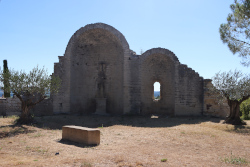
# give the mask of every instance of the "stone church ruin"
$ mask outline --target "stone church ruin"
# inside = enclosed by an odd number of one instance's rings
[[[158,114],[174,116],[181,116],[188,115],[192,116],[207,115],[225,116],[227,112],[224,107],[215,103],[215,98],[207,93],[207,89],[211,84],[211,80],[205,80],[197,73],[186,65],[180,63],[174,53],[167,49],[161,48],[153,48],[140,55],[135,54],[129,47],[129,45],[124,36],[117,30],[110,25],[100,23],[86,25],[75,32],[69,41],[64,56],[59,56],[59,62],[54,65],[54,75],[59,76],[62,80],[62,84],[58,94],[52,95],[53,113],[70,113],[87,114],[91,113],[106,114],[139,114],[143,115],[152,114]],[[158,81],[161,85],[160,94],[160,100],[154,100],[154,89],[153,84]]]
[[[101,23],[86,25],[74,33],[68,43],[64,56],[59,56],[59,62],[54,64],[54,75],[58,76],[63,80],[58,94],[53,94],[50,99],[47,99],[38,104],[32,109],[35,115],[49,115],[61,113],[76,114],[113,114],[120,115],[124,114],[147,115],[155,114],[173,116],[196,116],[207,115],[219,117],[225,117],[229,111],[228,103],[218,104],[216,97],[208,91],[212,85],[211,80],[202,78],[199,74],[186,65],[180,63],[174,53],[167,49],[161,48],[155,48],[148,50],[140,55],[135,54],[129,47],[128,43],[123,35],[117,30],[111,26]],[[0,98],[0,116],[2,111],[6,111],[7,115],[16,114],[20,114],[20,99],[15,98]],[[160,99],[155,101],[154,94],[154,82],[160,82]]]

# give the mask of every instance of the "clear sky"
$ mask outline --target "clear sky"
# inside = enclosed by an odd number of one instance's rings
[[[9,68],[28,71],[37,65],[46,67],[50,75],[53,71],[54,63],[58,61],[58,56],[63,56],[67,45],[70,38],[76,30],[88,24],[100,22],[108,24],[114,27],[124,35],[130,46],[130,48],[138,54],[151,48],[160,47],[168,49],[175,53],[181,63],[186,64],[205,78],[212,78],[216,72],[223,71],[228,71],[236,68],[248,74],[250,68],[244,67],[240,64],[241,58],[231,53],[226,45],[220,40],[219,29],[220,24],[226,22],[226,18],[230,11],[229,6],[235,1],[231,0],[181,0],[177,1],[169,0],[44,0],[40,1],[30,0],[0,0],[0,67],[3,67],[2,60],[7,59]]]

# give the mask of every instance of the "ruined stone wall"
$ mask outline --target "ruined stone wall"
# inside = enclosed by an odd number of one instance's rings
[[[223,100],[219,102],[219,101],[216,94],[212,94],[209,90],[211,89],[213,85],[212,84],[212,80],[208,79],[205,79],[204,82],[204,115],[217,117],[221,117],[224,118],[229,115],[229,113],[230,109],[226,99]]]
[[[142,114],[161,114],[174,115],[175,109],[175,97],[174,99],[175,93],[175,63],[179,61],[173,54],[173,53],[165,49],[159,48],[155,48],[157,49],[152,49],[146,52],[141,56],[140,61],[140,69],[141,91],[141,106]],[[161,96],[160,100],[154,100],[154,89],[153,84],[158,81],[161,85],[160,92]]]
[[[50,97],[49,99],[45,99],[41,102],[35,105],[31,110],[32,113],[36,116],[44,116],[53,115],[53,104],[52,106],[53,102],[51,101],[53,101]]]
[[[56,113],[69,113],[70,111],[70,97],[71,99],[70,90],[70,59],[67,57],[62,56],[58,56],[59,58],[59,63],[55,63],[54,66],[54,71],[53,75],[58,76],[60,77],[61,81],[61,85],[57,94],[53,95],[52,93],[51,95],[52,100],[53,98],[53,112]]]
[[[2,111],[6,112],[7,116],[16,115],[20,115],[22,110],[21,109],[21,102],[18,98],[14,96],[13,98],[0,98],[0,115]],[[53,115],[52,100],[53,99],[46,99],[39,103],[29,111],[37,116],[49,115]]]
[[[175,115],[202,115],[203,109],[203,78],[199,76],[200,75],[193,70],[189,68],[185,65],[180,64],[177,68],[176,76],[175,105]]]
[[[20,115],[21,111],[21,104],[20,100],[16,97],[12,97],[14,98],[0,98],[0,111],[5,111],[7,115],[7,116],[16,115]]]
[[[107,98],[107,103],[106,107],[108,113],[119,114],[123,114],[124,110],[123,106],[125,102],[128,109],[130,105],[129,98],[124,99],[124,97],[129,97],[129,73],[123,70],[129,68],[128,61],[129,55],[130,57],[129,47],[123,35],[112,27],[104,24],[96,23],[98,24],[91,24],[79,29],[71,38],[67,47],[64,57],[60,59],[58,64],[55,64],[55,71],[54,75],[60,76],[63,80],[62,87],[57,95],[53,95],[54,102],[53,103],[54,112],[58,111],[60,112],[64,111],[64,102],[67,106],[66,113],[67,111],[85,114],[95,112],[96,106],[96,102],[95,98]]]
[[[206,86],[203,85],[203,78],[198,75],[195,71],[180,63],[174,53],[166,49],[159,48],[150,49],[141,55],[137,55],[131,51],[125,37],[116,29],[108,25],[100,23],[86,25],[74,33],[67,46],[64,56],[59,56],[59,62],[54,65],[54,75],[59,76],[62,80],[62,85],[58,94],[52,95],[53,101],[53,112],[56,113],[78,113],[82,114],[93,113],[96,111],[97,102],[96,98],[102,98],[100,101],[104,102],[106,97],[106,112],[113,114],[153,114],[176,115],[208,115],[212,113],[212,109],[215,115],[225,115],[218,111],[214,112],[214,108],[219,107],[214,103],[212,104],[211,100],[204,90]],[[161,83],[161,99],[157,101],[153,100],[154,93],[153,85],[156,81]]]
[[[209,115],[221,117],[225,117],[229,110],[228,106],[224,103],[219,106],[215,95],[211,95],[208,91],[212,81],[204,80],[195,71],[180,63],[178,59],[173,52],[163,48],[154,48],[147,51],[141,55],[137,55],[131,50],[124,36],[117,30],[114,27],[101,23],[87,25],[76,31],[69,40],[64,56],[59,56],[59,62],[54,64],[54,71],[53,75],[61,77],[62,82],[58,94],[51,94],[51,99],[46,100],[34,107],[32,110],[37,116],[48,115],[55,113],[75,113],[79,114],[98,113],[104,114],[108,113],[113,114],[139,114],[143,115],[154,114],[175,116],[190,116]],[[17,98],[11,99],[0,100],[0,110],[7,110],[10,112],[20,111],[20,102]],[[160,96],[160,100],[154,100],[154,83],[158,81],[161,85]]]
[[[130,100],[130,108],[129,113],[132,114],[140,114],[141,112],[141,84],[139,72],[140,71],[139,56],[140,55],[136,55],[132,53],[129,59],[130,63],[129,61],[130,79],[130,86],[129,84],[130,97],[128,97]]]
[[[75,112],[95,112],[95,98],[107,98],[107,103],[106,108],[108,113],[115,113],[120,112],[122,115],[123,107],[123,95],[123,49],[121,44],[116,37],[109,32],[105,30],[99,29],[93,29],[89,30],[80,36],[75,44],[75,48],[71,58],[71,97],[70,101],[71,107],[73,107]]]

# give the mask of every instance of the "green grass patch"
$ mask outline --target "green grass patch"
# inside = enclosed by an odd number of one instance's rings
[[[223,161],[226,163],[235,164],[239,165],[240,164],[247,164],[248,163],[246,159],[244,157],[236,156],[231,153],[232,154],[228,157],[225,157]]]

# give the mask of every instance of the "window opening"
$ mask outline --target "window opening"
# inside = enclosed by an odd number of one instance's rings
[[[154,101],[157,101],[161,99],[161,89],[160,91],[161,87],[161,84],[158,82],[154,82],[153,87],[154,88],[154,92],[152,93],[154,93],[153,98]]]

